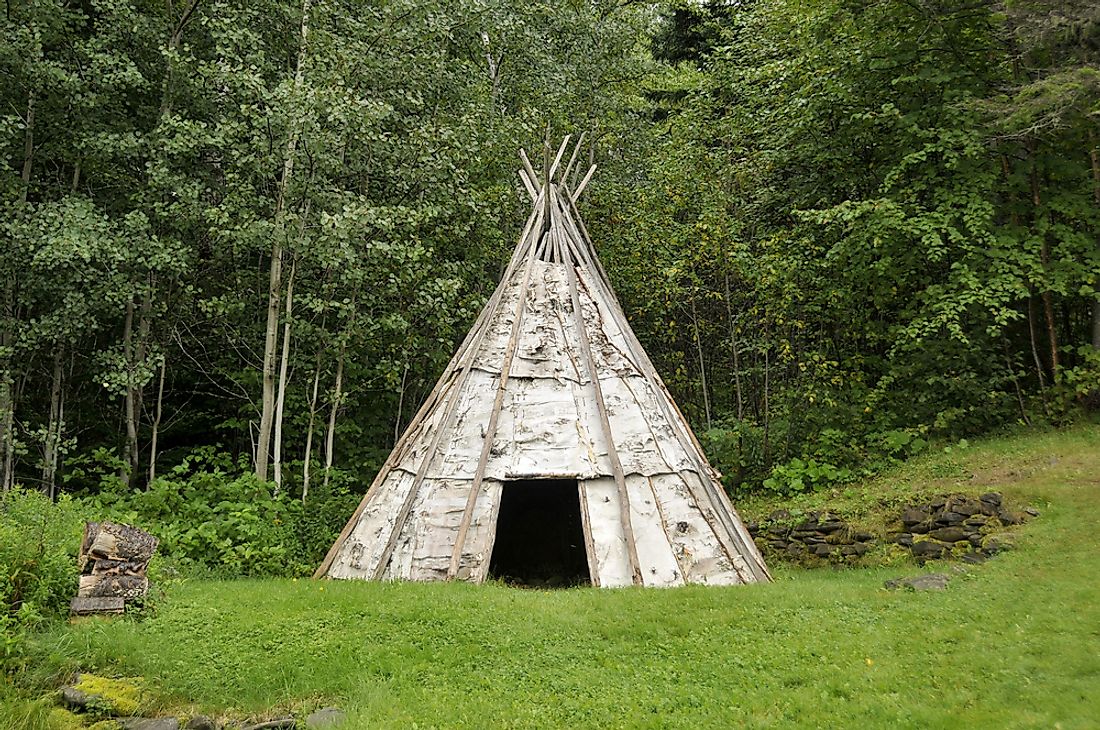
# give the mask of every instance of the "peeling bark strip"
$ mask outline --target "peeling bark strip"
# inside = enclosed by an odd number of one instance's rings
[[[485,580],[493,570],[501,503],[508,482],[524,482],[523,489],[560,489],[562,480],[575,482],[579,504],[577,540],[583,535],[588,574],[594,586],[666,586],[694,583],[725,585],[770,581],[766,567],[698,443],[631,329],[573,203],[578,196],[554,178],[563,167],[567,142],[556,149],[545,148],[540,179],[524,153],[521,177],[534,200],[531,215],[500,283],[433,390],[405,430],[365,496],[316,572],[316,577],[419,580]],[[568,175],[578,152],[574,151],[562,174]]]

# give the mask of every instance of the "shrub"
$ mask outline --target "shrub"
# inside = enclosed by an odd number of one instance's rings
[[[160,539],[159,555],[182,569],[208,571],[225,576],[303,576],[313,572],[353,509],[357,499],[340,486],[314,490],[307,506],[285,493],[275,497],[273,484],[257,479],[244,464],[235,464],[230,457],[204,450],[192,455],[165,477],[157,479],[144,491],[113,488],[85,499],[88,509],[99,518],[129,523],[149,531]]]
[[[84,520],[80,505],[64,495],[55,503],[39,492],[15,488],[0,503],[0,638],[0,664],[7,670],[18,660],[28,631],[46,620],[62,615],[78,587],[77,554],[81,540]]]

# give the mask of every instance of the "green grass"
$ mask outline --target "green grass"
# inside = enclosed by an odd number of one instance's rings
[[[775,584],[724,589],[523,591],[497,586],[385,584],[277,580],[185,583],[171,588],[155,616],[142,621],[96,621],[58,630],[39,639],[40,673],[79,667],[148,678],[166,708],[193,708],[229,716],[337,704],[350,712],[350,727],[653,727],[1096,728],[1100,714],[1100,428],[986,441],[963,450],[931,455],[873,482],[833,497],[870,519],[876,508],[912,494],[999,489],[1016,502],[1038,505],[1043,515],[1020,529],[1020,549],[958,574],[944,593],[887,592],[883,580],[919,571],[916,567],[808,571],[775,567]]]

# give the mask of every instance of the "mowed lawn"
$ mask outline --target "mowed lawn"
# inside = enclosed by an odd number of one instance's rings
[[[191,581],[172,587],[155,615],[143,621],[91,622],[57,631],[41,640],[54,668],[75,667],[146,678],[157,688],[160,707],[238,717],[336,704],[349,712],[349,727],[725,727],[1100,728],[1100,428],[995,440],[919,459],[879,482],[922,490],[1002,491],[1013,502],[1037,506],[1043,514],[1019,530],[1019,548],[980,566],[937,565],[927,569],[959,571],[944,593],[888,592],[882,581],[923,570],[909,563],[888,568],[802,570],[773,566],[777,581],[771,585],[725,588],[528,591],[495,586],[386,584],[298,580]]]

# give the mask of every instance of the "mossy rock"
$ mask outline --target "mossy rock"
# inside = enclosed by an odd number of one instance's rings
[[[85,728],[85,730],[122,730],[122,725],[118,722],[114,720],[101,720]]]
[[[83,730],[85,727],[83,720],[80,716],[64,708],[54,708],[50,710],[48,717],[48,727],[52,730]]]
[[[126,717],[135,715],[141,706],[143,691],[142,678],[109,678],[85,673],[80,675],[74,689],[87,695],[90,699],[88,709],[99,714],[105,714]]]

